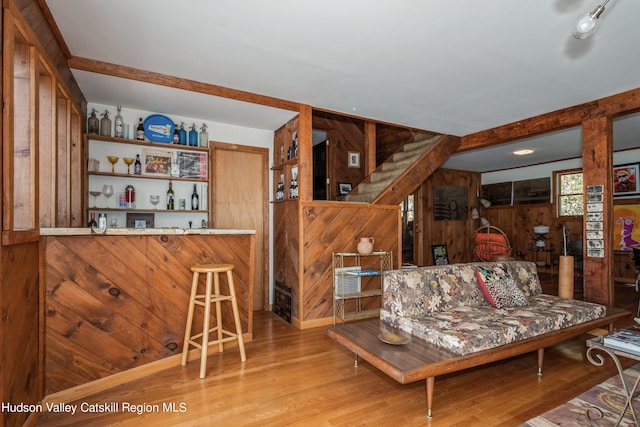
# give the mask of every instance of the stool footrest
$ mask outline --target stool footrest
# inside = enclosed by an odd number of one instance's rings
[[[209,340],[208,342],[208,346],[221,343],[232,341],[237,341],[237,337],[234,333],[234,336],[229,336],[225,338],[223,338],[219,340]],[[198,342],[191,339],[188,340],[188,341],[190,345],[191,345],[197,348],[202,348],[202,344]]]
[[[224,329],[221,329],[222,334],[232,338],[235,339],[238,337],[238,334],[233,332],[228,331]],[[189,337],[189,341],[193,341],[195,339],[203,337],[203,333],[200,333]],[[217,331],[219,327],[215,327],[209,330],[210,337],[211,333]],[[209,344],[216,342],[216,341],[209,340]]]

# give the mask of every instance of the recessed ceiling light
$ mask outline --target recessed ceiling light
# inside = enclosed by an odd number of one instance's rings
[[[520,156],[525,155],[532,154],[534,151],[530,149],[521,149],[523,150],[518,150],[513,152],[514,155],[516,155]]]

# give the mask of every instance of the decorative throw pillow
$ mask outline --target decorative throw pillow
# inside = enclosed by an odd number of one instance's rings
[[[518,288],[513,279],[506,270],[499,268],[494,269],[478,266],[476,270],[476,274],[479,286],[486,300],[493,306],[497,308],[501,308],[515,306],[523,306],[528,305],[528,300],[522,291]]]

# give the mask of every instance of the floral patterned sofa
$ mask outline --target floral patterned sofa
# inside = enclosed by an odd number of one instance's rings
[[[433,266],[387,271],[383,275],[384,291],[381,319],[388,323],[427,341],[461,355],[478,352],[600,318],[606,316],[606,306],[543,294],[535,263],[523,261],[471,263]]]

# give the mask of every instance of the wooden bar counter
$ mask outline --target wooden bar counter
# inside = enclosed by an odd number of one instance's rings
[[[189,267],[199,262],[230,263],[235,265],[234,278],[243,332],[246,341],[251,341],[253,330],[252,306],[255,247],[255,230],[177,229],[107,229],[106,234],[99,229],[95,235],[87,228],[41,229],[42,262],[41,267],[42,286],[41,303],[44,338],[45,395],[57,392],[180,354],[182,346],[192,276]],[[223,313],[223,323],[233,325],[232,313],[230,309]],[[202,325],[201,318],[194,317],[194,325]],[[174,357],[175,363],[179,364],[179,357]]]

